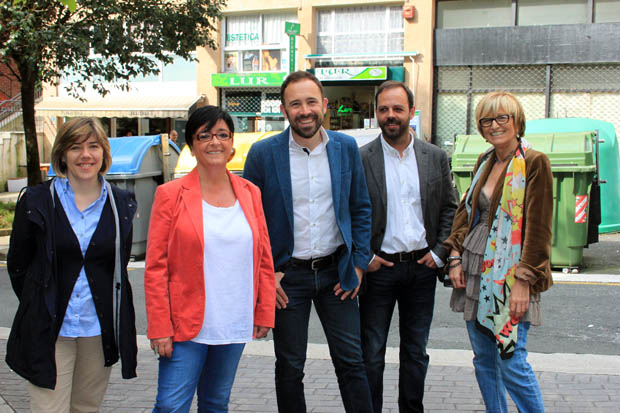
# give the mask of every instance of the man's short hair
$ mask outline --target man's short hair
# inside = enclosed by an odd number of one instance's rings
[[[387,80],[380,85],[376,93],[375,98],[375,111],[378,105],[378,96],[383,92],[389,89],[398,88],[402,88],[406,92],[408,100],[409,110],[413,109],[414,105],[414,99],[412,91],[403,83],[397,81]]]
[[[318,87],[321,93],[321,99],[324,95],[323,87],[321,83],[312,73],[305,71],[297,71],[288,75],[285,79],[281,86],[280,93],[280,99],[282,104],[285,104],[284,100],[284,96],[285,90],[291,83],[295,83],[306,79],[310,80],[315,83]]]

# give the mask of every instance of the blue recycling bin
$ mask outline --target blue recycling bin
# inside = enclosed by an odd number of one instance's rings
[[[163,182],[163,155],[161,149],[161,134],[152,136],[137,136],[117,138],[109,138],[112,160],[112,164],[105,178],[112,183],[135,194],[138,206],[133,223],[133,236],[131,254],[133,258],[143,258],[146,252],[146,243],[151,210],[156,187]],[[180,150],[177,145],[169,140],[169,149],[170,155],[167,160],[171,175],[178,160]],[[47,176],[54,177],[55,173],[51,168]]]

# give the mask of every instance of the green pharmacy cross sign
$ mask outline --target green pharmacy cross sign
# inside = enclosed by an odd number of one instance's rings
[[[300,33],[300,25],[299,23],[289,22],[285,22],[285,33],[289,35],[299,35]]]
[[[300,24],[292,22],[285,22],[285,32],[289,37],[289,73],[295,72],[295,37],[300,34]]]

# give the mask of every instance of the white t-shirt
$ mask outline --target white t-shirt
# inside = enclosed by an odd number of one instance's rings
[[[214,207],[203,200],[204,261],[205,309],[203,325],[199,333],[192,341],[204,344],[221,344],[244,343],[252,341],[253,323],[253,242],[251,229],[238,201],[231,207]]]

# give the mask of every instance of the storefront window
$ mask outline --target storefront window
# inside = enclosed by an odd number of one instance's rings
[[[226,17],[224,40],[225,48],[223,57],[225,62],[223,71],[227,73],[244,72],[257,72],[284,71],[288,70],[287,50],[288,44],[288,37],[284,31],[284,25],[286,21],[297,22],[296,14],[275,14],[271,15],[232,16]]]
[[[123,137],[124,136],[138,136],[138,118],[117,118],[117,136]]]
[[[358,53],[362,51],[369,53],[394,52],[402,52],[404,47],[404,28],[402,14],[402,8],[398,6],[385,7],[381,6],[371,6],[369,7],[359,7],[341,8],[329,10],[319,10],[317,22],[318,26],[317,47],[317,53],[324,54],[347,53]]]

